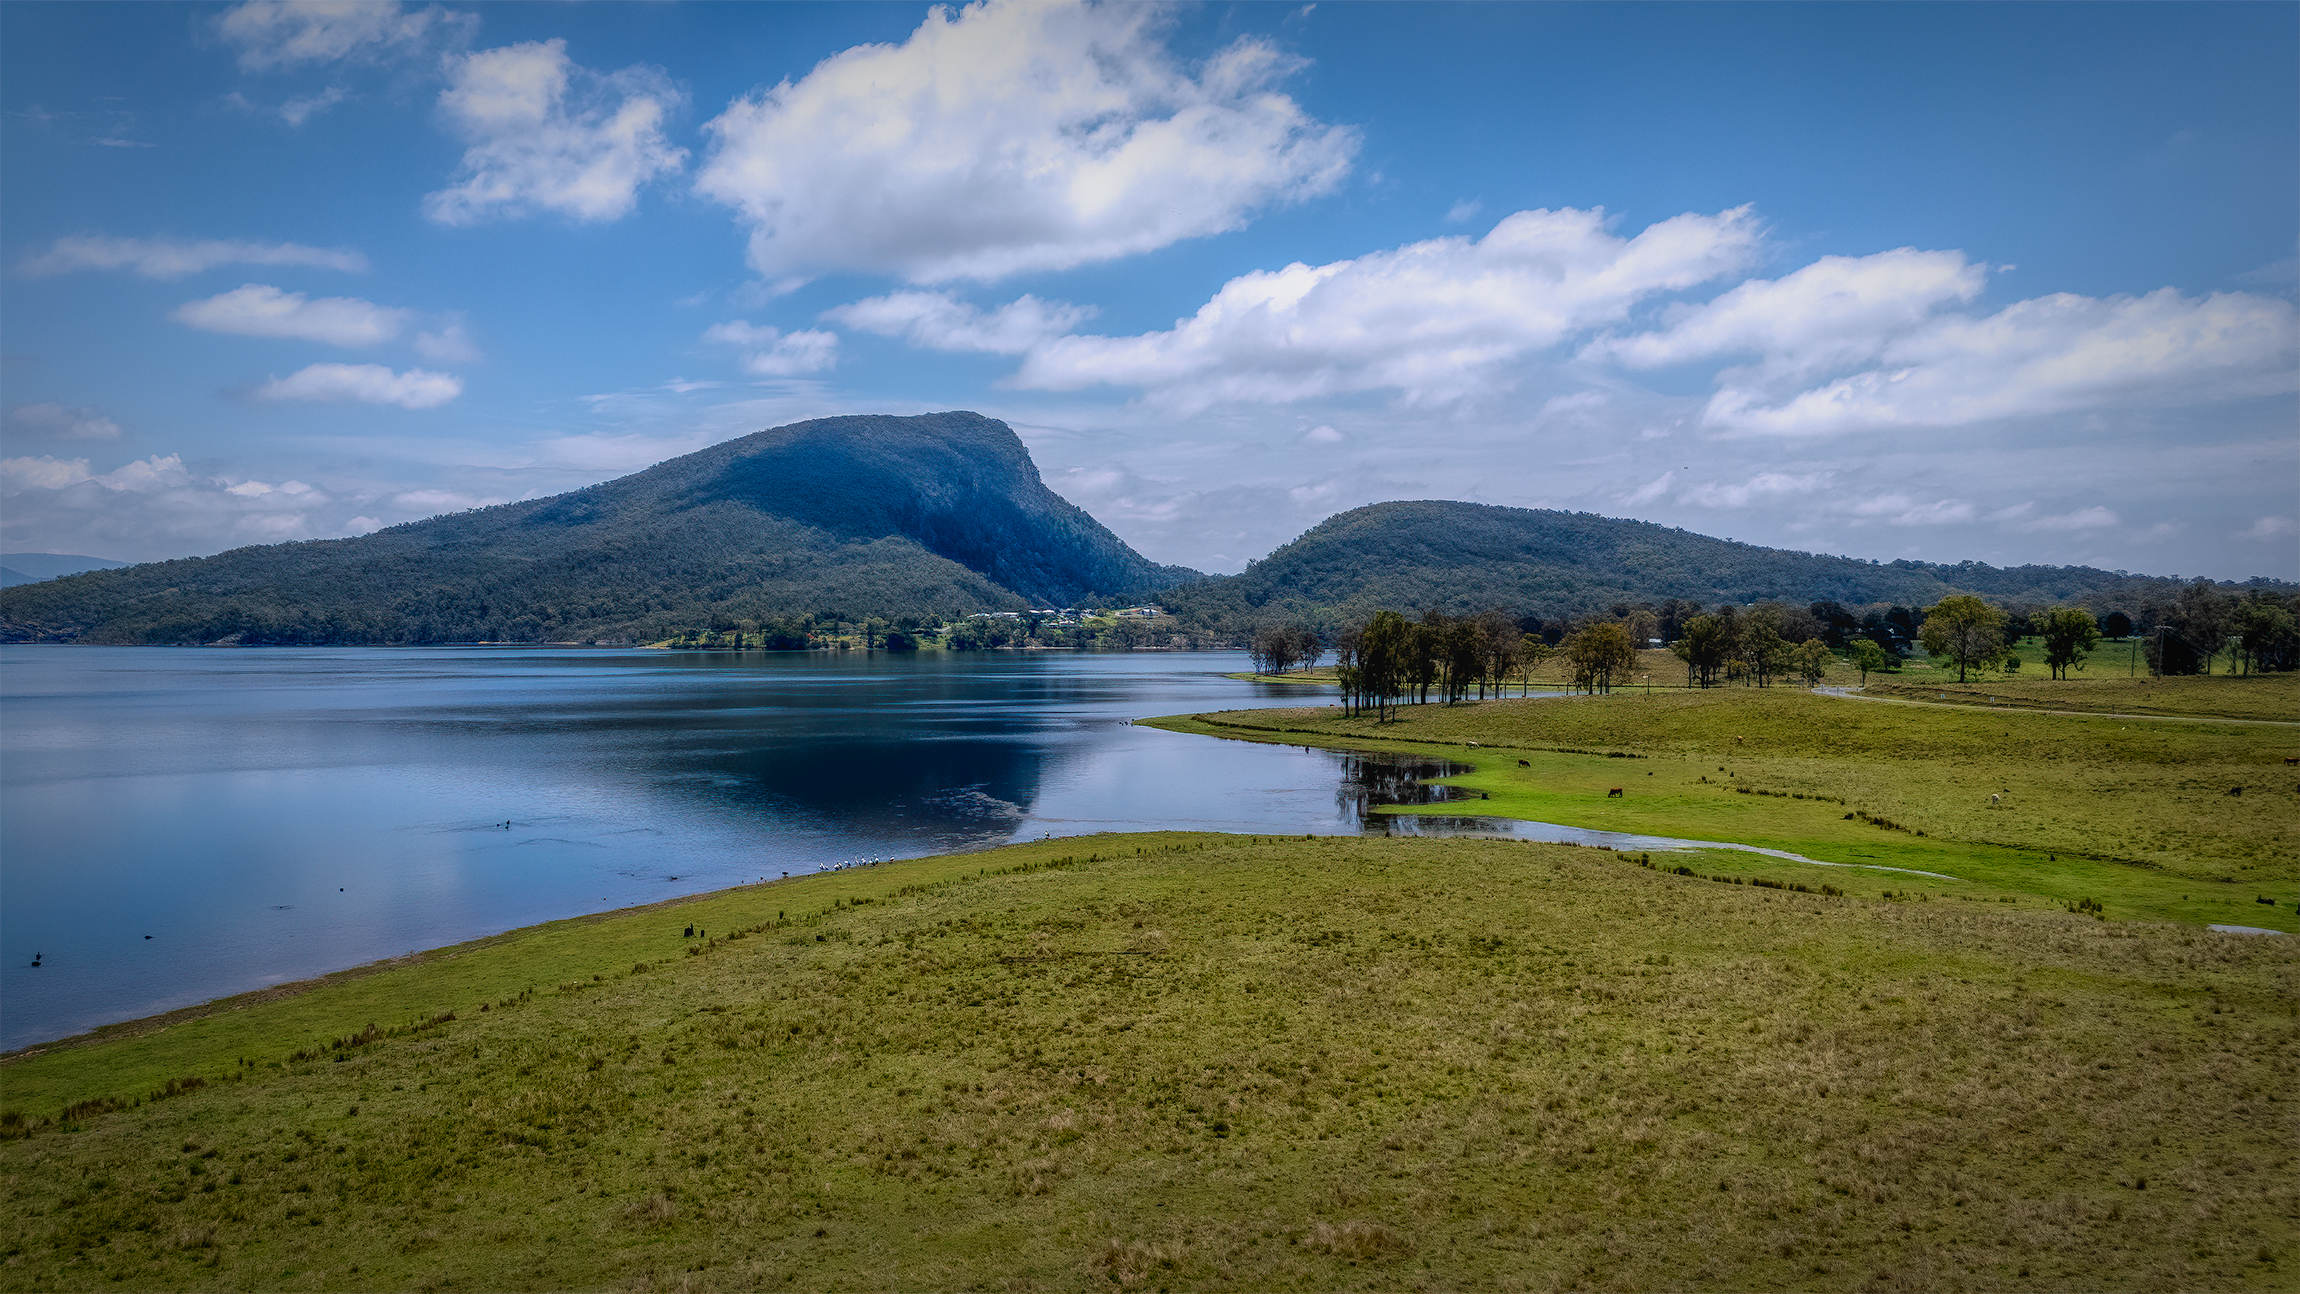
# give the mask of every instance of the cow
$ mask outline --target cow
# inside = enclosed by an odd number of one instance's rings
[[[1624,788],[1618,786],[1609,789],[1608,794],[1608,798],[1622,798],[1624,795]]]
[[[1733,738],[1734,744],[1739,745],[1745,744],[1745,737],[1737,735]]]
[[[2001,802],[2001,793],[1993,793],[1990,797],[1990,803],[1991,807],[1997,807]]]
[[[2227,795],[2232,796],[2241,796],[2243,789],[2240,785],[2228,789]]]
[[[1530,761],[1522,758],[1517,761],[1519,767],[1530,767]]]

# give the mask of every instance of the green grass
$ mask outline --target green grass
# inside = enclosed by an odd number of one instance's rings
[[[1400,812],[1472,813],[1784,849],[1823,861],[1947,873],[1961,885],[1870,872],[1840,883],[1867,893],[1900,888],[2068,904],[2094,898],[2114,916],[2300,930],[2300,774],[2282,762],[2300,743],[2293,729],[2211,722],[2132,722],[2016,711],[1882,705],[1782,689],[1729,688],[1400,708],[1395,723],[1344,717],[1332,707],[1242,711],[1150,721],[1162,727],[1226,737],[1339,747],[1408,749],[1471,763],[1477,771],[1449,781],[1489,797],[1469,805],[1439,804]]]
[[[2077,673],[2064,680],[2053,680],[2042,671],[2023,671],[2014,676],[1999,675],[1959,685],[1951,675],[1936,682],[1901,676],[1872,675],[1865,691],[1879,696],[1937,702],[2148,715],[2235,718],[2300,724],[2300,672],[2244,676],[2174,676],[2159,678]],[[2294,732],[2285,743],[2300,754],[2300,731]]]
[[[1672,875],[1601,850],[1479,842],[1163,836],[1057,842],[753,887],[677,907],[557,925],[160,1032],[15,1060],[0,1070],[12,1108],[24,1092],[97,1094],[124,1073],[206,1076],[207,1086],[0,1143],[0,1283],[11,1289],[2039,1289],[2290,1289],[2300,1256],[2291,1122],[2300,954],[2290,942],[1989,903],[1832,898]],[[455,1020],[336,1049],[327,1040],[454,1011]],[[745,935],[696,945],[676,936],[690,919]]]

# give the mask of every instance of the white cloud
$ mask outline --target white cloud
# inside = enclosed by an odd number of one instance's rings
[[[1665,331],[1597,341],[1583,350],[1586,357],[1612,357],[1631,367],[1657,367],[1717,356],[1744,353],[1760,356],[1760,372],[1768,377],[1799,377],[1820,369],[1873,360],[1891,339],[1926,321],[1942,305],[1971,301],[1985,286],[1985,272],[1956,252],[1928,252],[1905,248],[1860,258],[1828,256],[1778,280],[1749,280],[1700,305],[1681,305],[1665,313]]]
[[[1714,508],[1742,508],[1754,503],[1810,494],[1826,488],[1833,475],[1830,471],[1806,473],[1761,472],[1738,484],[1703,483],[1687,489],[1681,496],[1684,501],[1698,506]]]
[[[1652,503],[1668,494],[1674,484],[1675,472],[1669,470],[1637,489],[1621,497],[1620,502],[1626,506],[1639,507]]]
[[[1333,445],[1342,443],[1348,438],[1332,426],[1322,424],[1304,432],[1301,438],[1306,443],[1321,445]]]
[[[1554,346],[1577,332],[1617,322],[1653,294],[1690,287],[1730,271],[1751,256],[1759,234],[1744,207],[1711,216],[1682,214],[1625,239],[1608,232],[1602,211],[1523,211],[1503,219],[1483,238],[1445,237],[1321,266],[1297,264],[1231,279],[1206,305],[1168,331],[1129,337],[1071,336],[1034,349],[1012,382],[1019,387],[1065,390],[1103,383],[1145,388],[1162,403],[1190,410],[1220,402],[1275,403],[1357,391],[1397,390],[1413,403],[1445,403],[1487,389],[1497,367]]]
[[[2263,516],[2245,529],[2235,533],[2235,537],[2255,541],[2272,541],[2295,532],[2296,526],[2292,519],[2279,516]]]
[[[426,359],[440,363],[473,363],[483,358],[483,354],[460,322],[450,322],[435,330],[418,332],[414,340],[414,349]]]
[[[1465,223],[1475,218],[1483,209],[1483,201],[1465,198],[1456,201],[1448,210],[1443,218],[1446,223]]]
[[[1645,368],[1731,355],[1750,355],[1752,363],[1723,370],[1702,421],[1719,430],[1779,436],[1812,436],[1887,427],[1945,427],[2138,402],[2223,398],[2293,391],[2300,352],[2300,315],[2289,302],[2235,292],[2188,299],[2169,287],[2140,297],[2093,298],[2060,293],[2022,301],[1982,318],[1949,309],[1972,301],[1983,287],[1983,271],[1958,253],[1899,250],[1862,258],[1828,257],[1778,280],[1745,282],[1706,304],[1672,310],[1660,331],[1592,343],[1582,354]]]
[[[2103,506],[2094,506],[2064,514],[2043,516],[2015,523],[2013,529],[2028,532],[2063,532],[2074,533],[2119,527],[2122,523],[2118,514]]]
[[[1037,345],[1067,333],[1098,312],[1094,309],[1025,295],[987,314],[945,292],[908,291],[870,298],[823,312],[826,319],[879,335],[904,338],[912,345],[936,350],[1023,354]]]
[[[20,272],[34,276],[57,274],[86,269],[130,269],[145,277],[163,279],[179,277],[227,264],[243,264],[310,267],[356,273],[367,271],[366,256],[352,250],[316,248],[292,243],[261,243],[244,240],[182,240],[165,237],[142,239],[91,234],[60,237],[48,250],[21,261]]]
[[[216,31],[229,43],[239,48],[238,62],[243,70],[262,70],[297,64],[325,62],[419,50],[432,37],[470,28],[477,18],[432,6],[417,12],[406,12],[396,0],[248,0],[215,18]]]
[[[249,284],[206,299],[185,303],[170,314],[173,320],[203,330],[250,336],[310,340],[347,348],[372,346],[397,337],[410,312],[348,297],[311,299],[267,285]]]
[[[766,377],[787,377],[827,370],[837,361],[838,335],[829,331],[812,329],[786,333],[771,326],[753,325],[744,321],[733,321],[712,326],[703,333],[703,340],[743,349],[742,363],[747,372]]]
[[[56,402],[39,402],[15,407],[8,412],[7,422],[10,433],[41,439],[107,441],[119,439],[123,433],[118,423],[92,409],[68,407]]]
[[[416,409],[433,408],[455,399],[464,388],[460,377],[413,368],[402,373],[375,364],[317,363],[284,378],[273,378],[254,390],[253,398],[266,401],[351,401]]]
[[[346,100],[349,96],[341,86],[331,86],[317,95],[293,97],[283,102],[277,110],[279,116],[290,126],[299,127],[311,117]]]
[[[1193,72],[1179,67],[1161,42],[1162,12],[1153,6],[985,0],[956,11],[937,5],[903,45],[859,45],[820,63],[804,78],[737,101],[706,127],[717,137],[697,191],[736,208],[751,227],[750,262],[771,279],[787,280],[838,269],[895,275],[918,284],[1066,268],[1154,250],[1181,240],[1240,228],[1258,208],[1326,193],[1345,175],[1358,140],[1350,129],[1318,123],[1272,86],[1297,65],[1265,42],[1242,38]]]
[[[325,496],[306,483],[290,479],[276,485],[252,479],[248,479],[224,488],[226,493],[245,498],[258,498],[276,493],[290,497],[302,497],[312,501],[323,500]]]
[[[88,482],[111,491],[146,493],[185,483],[189,478],[178,455],[156,456],[132,462],[105,474],[91,474],[88,459],[63,460],[46,456],[0,459],[0,491],[13,495],[35,490],[62,490]]]
[[[443,224],[468,224],[492,216],[518,216],[536,209],[554,211],[582,221],[615,220],[632,210],[639,186],[683,166],[687,151],[669,144],[662,127],[682,97],[659,70],[639,65],[604,75],[571,63],[560,39],[488,49],[451,60],[451,83],[438,100],[442,117],[469,145],[462,159],[462,182],[424,198],[424,214]]]

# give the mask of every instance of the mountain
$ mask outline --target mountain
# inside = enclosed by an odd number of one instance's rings
[[[964,411],[908,417],[850,416],[807,421],[727,441],[626,477],[557,496],[408,523],[358,538],[282,544],[104,571],[0,591],[0,641],[142,643],[412,644],[457,641],[651,640],[680,630],[801,615],[954,614],[1144,596],[1201,574],[1148,562],[1086,513],[1047,490],[1019,437],[1004,423]]]
[[[91,570],[123,568],[131,563],[80,555],[27,552],[0,554],[0,588],[35,582]]]
[[[1925,607],[1952,593],[1975,593],[2005,604],[2085,604],[2098,613],[2163,602],[2181,587],[2171,580],[2080,567],[1947,565],[1900,560],[1886,563],[1759,547],[1648,523],[1587,514],[1443,501],[1370,504],[1329,518],[1233,578],[1196,584],[1164,595],[1166,606],[1185,626],[1227,634],[1268,620],[1297,617],[1336,623],[1382,608],[1470,613],[1497,606],[1517,615],[1562,616],[1673,598],[1708,604],[1784,600],[1798,605],[1830,599],[1852,607],[1878,603]]]

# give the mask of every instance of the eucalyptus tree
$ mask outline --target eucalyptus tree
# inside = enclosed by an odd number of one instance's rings
[[[1864,638],[1854,640],[1849,655],[1849,662],[1859,670],[1863,686],[1870,671],[1888,669],[1894,663],[1887,651],[1871,639]]]
[[[1966,682],[1969,671],[1987,667],[2003,654],[2004,613],[1972,595],[1951,595],[1927,610],[1918,638],[1932,656],[1952,659],[1957,665],[1959,683]]]
[[[1716,684],[1719,672],[1736,649],[1732,625],[1723,617],[1699,614],[1684,622],[1679,636],[1671,645],[1671,651],[1687,664],[1689,685],[1708,689]]]
[[[2051,609],[2029,618],[2031,626],[2044,642],[2047,663],[2054,679],[2066,679],[2068,668],[2081,662],[2084,656],[2097,646],[2100,640],[2099,625],[2088,609],[2063,607]]]
[[[1361,701],[1371,699],[1378,719],[1385,719],[1407,687],[1414,665],[1416,627],[1395,611],[1377,611],[1358,634],[1357,665]]]
[[[1584,626],[1568,636],[1560,646],[1573,668],[1576,685],[1594,694],[1609,692],[1616,674],[1625,676],[1635,669],[1635,654],[1627,629],[1617,621],[1598,621]]]

